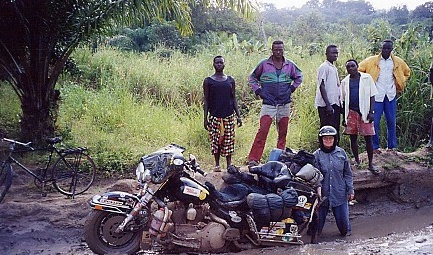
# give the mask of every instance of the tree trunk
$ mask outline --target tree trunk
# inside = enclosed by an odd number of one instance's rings
[[[29,97],[23,99],[21,103],[22,110],[21,123],[21,138],[25,141],[30,141],[34,142],[39,143],[43,142],[45,138],[54,136],[55,125],[56,107],[52,107],[47,97],[39,98],[34,98],[34,95],[29,95]],[[52,102],[56,102],[56,100]]]

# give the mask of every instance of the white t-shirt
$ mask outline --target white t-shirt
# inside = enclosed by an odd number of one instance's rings
[[[322,97],[320,90],[320,85],[323,79],[324,82],[329,102],[331,105],[335,104],[340,105],[341,89],[337,68],[333,64],[327,60],[319,66],[317,73],[317,85],[315,101],[315,107],[325,107],[326,104]]]

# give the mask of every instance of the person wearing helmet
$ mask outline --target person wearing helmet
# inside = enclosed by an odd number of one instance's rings
[[[351,234],[351,228],[349,220],[349,209],[348,202],[354,199],[353,174],[350,166],[348,157],[345,151],[341,147],[337,146],[337,130],[331,126],[323,126],[318,133],[319,147],[314,153],[316,166],[321,172],[324,178],[322,184],[321,192],[324,197],[328,198],[322,202],[318,210],[319,221],[318,219],[317,233],[319,237],[322,232],[329,209],[331,209],[333,213],[339,231],[342,236],[347,236]]]

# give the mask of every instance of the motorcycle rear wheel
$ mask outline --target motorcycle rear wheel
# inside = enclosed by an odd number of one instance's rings
[[[98,254],[133,254],[140,250],[140,243],[142,235],[142,231],[134,232],[115,233],[115,231],[122,222],[126,216],[125,215],[102,211],[94,210],[88,218],[84,227],[84,236],[87,244],[92,251]]]

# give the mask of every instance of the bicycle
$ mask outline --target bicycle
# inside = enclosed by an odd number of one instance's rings
[[[41,187],[42,195],[46,196],[45,188],[47,184],[51,183],[57,191],[69,197],[73,198],[77,195],[81,194],[88,190],[94,181],[96,176],[96,167],[93,160],[86,152],[87,148],[80,147],[65,149],[60,149],[55,146],[62,141],[62,137],[46,138],[47,146],[40,148],[33,148],[31,142],[25,143],[3,137],[1,140],[9,143],[9,149],[7,157],[2,162],[0,172],[0,203],[8,191],[12,183],[13,173],[12,162],[27,173],[34,177],[34,181],[37,187]],[[18,161],[13,154],[38,151],[48,152],[48,157],[43,168],[31,169]],[[57,160],[52,166],[53,159],[53,155],[57,155]],[[17,149],[15,145],[19,145],[24,149]]]

